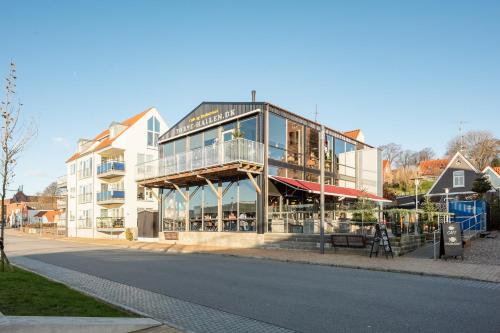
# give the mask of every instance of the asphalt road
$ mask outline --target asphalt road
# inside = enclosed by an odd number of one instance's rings
[[[52,264],[195,303],[302,332],[500,332],[500,284],[382,272],[280,262],[213,255],[189,254],[164,254],[139,251],[105,248],[65,242],[20,238],[9,236],[7,242],[9,255],[23,255]]]

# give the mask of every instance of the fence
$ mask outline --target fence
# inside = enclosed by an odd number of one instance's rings
[[[170,156],[138,164],[136,168],[136,180],[143,180],[184,172],[188,172],[204,168],[238,162],[244,162],[258,164],[260,165],[264,163],[264,151],[262,143],[244,139],[235,139],[230,141],[219,143]]]
[[[373,234],[377,223],[384,223],[393,235],[399,236],[405,234],[413,234],[415,230],[415,226],[418,225],[419,234],[430,234],[438,228],[439,224],[450,220],[450,214],[438,212],[426,212],[419,210],[417,219],[417,214],[414,210],[392,209],[337,209],[325,208],[325,233],[339,233],[362,234],[369,235]],[[320,232],[320,208],[316,205],[291,205],[284,206],[279,210],[271,208],[268,214],[268,218],[267,231],[273,233],[298,233],[315,234]]]

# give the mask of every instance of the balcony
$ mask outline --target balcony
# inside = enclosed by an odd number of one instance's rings
[[[111,190],[109,191],[98,192],[97,195],[97,203],[100,205],[108,205],[119,204],[123,204],[125,199],[125,192],[122,190]]]
[[[109,161],[109,162],[103,163],[97,166],[97,177],[103,179],[118,177],[126,175],[125,174],[125,162]]]
[[[97,217],[96,220],[96,226],[97,230],[102,231],[123,231],[125,230],[124,223],[124,217]]]
[[[57,209],[66,209],[67,207],[67,201],[66,197],[62,198],[58,198],[56,199],[56,203]]]
[[[244,139],[235,139],[233,140],[212,145],[156,160],[150,161],[137,165],[136,172],[136,181],[141,185],[152,187],[165,187],[165,183],[172,184],[181,185],[198,181],[204,177],[229,177],[236,176],[243,173],[261,173],[264,162],[264,145],[261,143]]]
[[[58,185],[56,185],[58,189],[61,188],[66,188],[67,184],[67,176],[65,175],[58,177],[56,183]]]

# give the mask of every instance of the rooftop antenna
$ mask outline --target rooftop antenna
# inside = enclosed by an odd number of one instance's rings
[[[464,137],[463,132],[463,125],[467,123],[466,121],[459,121],[459,127],[460,145],[460,151],[463,152],[465,148],[463,142]]]
[[[315,108],[315,114],[314,112],[315,117],[314,119],[316,123],[317,122],[317,118],[319,113],[318,112],[318,108],[316,103]]]

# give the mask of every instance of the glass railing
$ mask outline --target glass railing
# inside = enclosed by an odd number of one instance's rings
[[[113,190],[109,191],[97,192],[97,202],[120,199],[124,199],[125,195],[125,194],[124,190]]]
[[[97,166],[97,173],[98,175],[106,173],[113,171],[125,171],[125,164],[124,162],[112,161],[108,161]]]
[[[264,164],[264,146],[262,143],[245,139],[235,139],[230,141],[219,143],[170,156],[165,157],[161,159],[154,160],[136,165],[136,179],[141,180],[170,175],[178,173],[187,172],[219,165],[223,165],[238,162],[243,162],[260,165]]]
[[[104,228],[108,229],[115,228],[124,228],[124,217],[97,217],[96,222],[96,227],[104,229]]]

